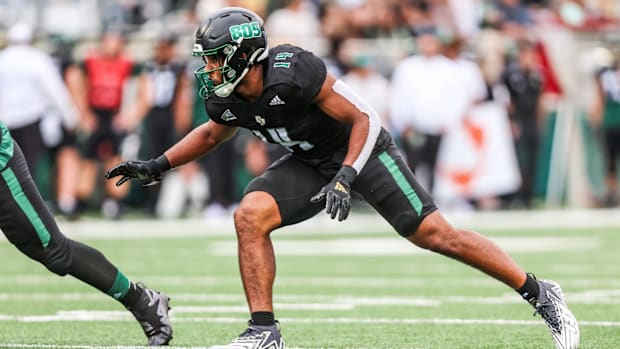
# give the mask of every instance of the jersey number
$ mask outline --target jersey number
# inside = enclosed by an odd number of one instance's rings
[[[291,148],[295,146],[300,146],[298,147],[305,151],[311,150],[315,146],[305,141],[292,141],[288,135],[286,128],[270,128],[266,129],[268,135],[274,142],[286,147],[289,151],[293,151]],[[253,133],[259,138],[265,142],[270,143],[265,134],[258,130],[252,130]]]

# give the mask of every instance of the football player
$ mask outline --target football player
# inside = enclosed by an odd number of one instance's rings
[[[133,283],[99,251],[91,247],[65,237],[61,232],[40,194],[32,178],[22,152],[18,144],[14,142],[7,127],[0,121],[0,228],[10,242],[28,257],[43,264],[50,271],[61,276],[69,274],[107,294],[122,303],[137,319],[148,339],[148,345],[154,346],[167,345],[172,338],[172,329],[168,318],[169,300],[165,294],[150,289],[139,283]]]
[[[247,128],[263,141],[281,145],[290,151],[249,184],[234,216],[238,240],[238,253],[242,280],[251,315],[248,328],[229,344],[211,348],[231,348],[280,349],[285,347],[273,311],[272,292],[276,266],[270,234],[274,229],[308,219],[324,209],[332,217],[342,221],[348,217],[352,192],[357,192],[385,218],[401,236],[418,246],[458,260],[484,272],[514,289],[534,307],[548,325],[558,348],[576,348],[579,341],[579,331],[576,320],[567,307],[560,287],[554,281],[540,281],[525,272],[492,241],[476,233],[453,228],[435,207],[429,195],[413,176],[387,131],[381,127],[377,114],[346,85],[328,73],[322,60],[304,49],[289,45],[281,45],[269,49],[262,19],[252,12],[241,8],[226,8],[212,14],[197,29],[193,55],[202,58],[206,65],[195,73],[202,85],[200,93],[211,121],[199,126],[159,157],[146,161],[128,161],[118,164],[105,174],[108,179],[119,176],[118,185],[135,178],[150,183],[159,179],[162,173],[206,154],[231,137],[238,127]]]

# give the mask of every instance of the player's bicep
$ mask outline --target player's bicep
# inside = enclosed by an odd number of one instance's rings
[[[337,84],[345,84],[337,79],[332,74],[328,74],[319,92],[315,97],[314,101],[319,107],[323,111],[331,117],[341,122],[350,123],[354,122],[357,117],[361,117],[364,112],[362,108],[356,107],[354,99],[350,94],[339,91]]]
[[[237,128],[225,125],[219,124],[211,120],[199,127],[203,129],[203,135],[211,142],[218,144],[227,140],[231,138],[236,132]]]
[[[328,115],[338,121],[352,124],[349,148],[345,162],[349,161],[351,166],[359,173],[364,166],[370,155],[381,130],[381,124],[378,115],[374,109],[351,89],[348,85],[328,74],[328,75],[321,89],[315,99],[315,103]]]

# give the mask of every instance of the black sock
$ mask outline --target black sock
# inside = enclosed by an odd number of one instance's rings
[[[143,289],[139,288],[132,282],[131,282],[128,290],[125,296],[120,300],[122,304],[126,307],[129,307],[134,305],[140,297],[142,295]]]
[[[254,312],[251,314],[251,318],[254,325],[261,326],[273,326],[275,323],[274,312],[260,311],[258,312]]]
[[[526,273],[526,280],[523,286],[516,290],[524,299],[531,303],[539,297],[539,287],[538,283],[533,275],[534,274]]]

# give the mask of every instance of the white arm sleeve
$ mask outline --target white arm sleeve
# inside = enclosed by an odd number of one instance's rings
[[[361,152],[358,157],[351,166],[357,171],[358,175],[365,165],[373,149],[381,129],[381,121],[376,111],[371,107],[346,84],[342,80],[337,80],[333,86],[333,90],[345,98],[369,118],[369,128],[367,137]]]

